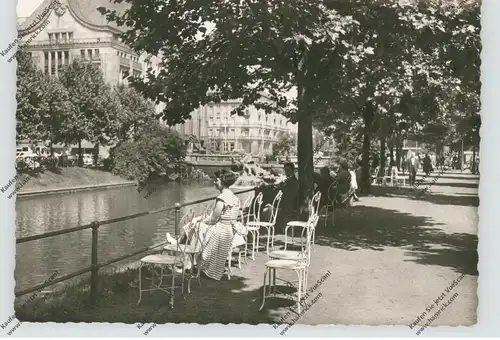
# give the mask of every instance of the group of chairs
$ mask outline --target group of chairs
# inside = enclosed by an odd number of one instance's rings
[[[406,177],[401,175],[398,170],[394,171],[390,168],[386,169],[385,172],[380,174],[380,168],[379,166],[375,168],[374,172],[371,177],[372,177],[372,185],[376,185],[381,184],[382,186],[386,186],[389,184],[392,186],[399,187],[402,185],[403,187],[406,186]]]
[[[294,271],[298,276],[297,299],[298,309],[300,314],[300,302],[307,288],[307,273],[309,268],[311,255],[315,237],[315,230],[319,217],[320,191],[314,195],[309,204],[309,217],[307,221],[292,221],[287,223],[285,229],[285,244],[283,250],[274,250],[274,243],[276,222],[283,194],[280,190],[274,198],[270,207],[270,213],[268,218],[264,220],[261,215],[263,198],[263,194],[251,195],[246,199],[240,210],[239,220],[242,224],[246,235],[244,244],[234,245],[228,253],[227,277],[231,279],[233,257],[237,255],[238,268],[242,269],[242,262],[247,263],[249,256],[253,261],[260,250],[263,246],[269,259],[265,265],[264,284],[269,277],[269,290],[270,294],[276,294],[276,280],[282,280],[276,277],[276,270],[283,270]],[[176,289],[181,289],[183,296],[185,292],[185,284],[187,280],[187,292],[191,293],[191,282],[194,278],[201,286],[199,263],[201,259],[201,250],[187,242],[183,244],[177,242],[177,244],[162,244],[162,249],[156,254],[151,254],[144,257],[139,261],[139,280],[138,284],[139,292],[138,305],[141,301],[143,292],[159,290],[167,293],[170,297],[170,306],[174,308],[174,298]],[[183,226],[189,223],[201,223],[195,219],[194,213],[191,209],[179,220],[179,225]],[[290,244],[294,244],[294,232],[295,228],[301,228],[300,245],[300,250],[294,251],[288,249]],[[142,268],[149,268],[152,276],[148,278],[142,278]],[[264,246],[260,244],[261,232],[265,232],[266,240]],[[264,285],[261,310],[264,306],[266,297],[266,288]],[[212,210],[214,206],[208,206],[202,216],[207,216]],[[152,281],[148,288],[143,287],[143,279]],[[164,286],[164,277],[170,277],[169,286]],[[176,283],[176,278],[180,278],[180,283]],[[291,243],[288,236],[291,231]],[[187,268],[186,263],[190,263],[190,268]]]

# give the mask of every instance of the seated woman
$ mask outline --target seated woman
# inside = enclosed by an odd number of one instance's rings
[[[200,268],[207,277],[217,280],[221,279],[225,271],[225,266],[228,254],[232,246],[235,235],[233,228],[238,222],[240,203],[239,198],[228,188],[236,182],[236,176],[231,172],[224,170],[215,173],[217,178],[214,182],[215,186],[221,193],[216,199],[214,210],[210,216],[204,218],[200,217],[195,218],[192,223],[187,224],[181,231],[179,242],[183,239],[186,237],[188,242],[196,248],[201,250],[201,259]],[[175,245],[178,241],[167,233],[167,241]]]

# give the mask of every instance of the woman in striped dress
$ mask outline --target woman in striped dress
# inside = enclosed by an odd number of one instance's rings
[[[214,182],[216,188],[220,191],[220,195],[217,196],[214,209],[211,215],[201,220],[202,217],[195,218],[192,223],[187,224],[183,229],[184,233],[180,239],[185,235],[190,244],[201,250],[201,258],[200,269],[204,272],[207,277],[217,280],[221,279],[225,271],[225,266],[232,244],[234,236],[233,226],[237,221],[239,214],[240,202],[238,197],[228,188],[235,183],[237,177],[231,172],[223,170],[215,173],[217,178]],[[167,239],[171,244],[178,242],[167,233]]]

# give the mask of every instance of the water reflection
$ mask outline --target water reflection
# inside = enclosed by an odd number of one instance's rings
[[[99,220],[105,220],[146,211],[154,210],[173,205],[177,202],[187,202],[218,195],[213,185],[166,183],[150,194],[149,199],[143,199],[147,189],[138,194],[136,187],[127,187],[24,199],[18,199],[16,205],[16,238],[69,228]],[[23,289],[42,283],[57,269],[62,276],[90,266],[91,246],[91,229],[81,231],[17,245],[15,277],[16,281],[16,290]],[[174,232],[174,211],[169,211],[103,226],[99,228],[98,259],[102,263],[133,252],[142,248],[164,240],[166,232]],[[211,202],[209,202],[190,207],[199,212]],[[242,201],[247,194],[239,195]]]

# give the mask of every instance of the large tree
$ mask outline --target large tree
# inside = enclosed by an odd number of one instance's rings
[[[155,114],[155,109],[153,103],[149,102],[143,95],[136,90],[134,88],[122,85],[118,85],[114,89],[113,93],[116,97],[119,103],[119,107],[114,124],[115,131],[114,135],[119,143],[126,141],[132,138],[136,140],[142,127],[149,125],[156,121]]]
[[[114,129],[113,124],[119,108],[119,104],[116,96],[112,95],[110,86],[105,83],[103,75],[98,66],[86,61],[75,60],[59,74],[59,78],[69,93],[74,109],[69,113],[61,133],[64,137],[66,144],[78,143],[79,165],[83,163],[82,143],[83,139],[94,143],[97,149],[100,144],[107,144],[111,142]]]
[[[51,145],[65,139],[60,130],[65,123],[68,115],[73,109],[68,92],[58,78],[45,74],[34,65],[29,55],[20,51],[17,55],[18,66],[17,73],[17,109],[16,113],[17,127],[17,141],[28,140],[32,142],[49,141]]]
[[[298,124],[299,195],[304,209],[312,194],[313,180],[312,121],[317,109],[317,103],[332,96],[332,79],[340,76],[334,68],[339,60],[346,58],[359,61],[372,51],[363,46],[364,41],[353,41],[351,31],[357,29],[357,23],[349,14],[343,15],[324,6],[321,0],[281,0],[267,1],[253,0],[231,1],[176,1],[150,0],[146,2],[137,0],[125,0],[130,6],[123,14],[101,8],[101,12],[107,14],[108,19],[127,26],[130,30],[121,36],[124,41],[138,51],[161,56],[160,72],[149,71],[146,80],[136,79],[130,82],[152,100],[165,102],[164,118],[171,125],[180,123],[189,118],[193,110],[208,103],[237,98],[242,98],[241,105],[232,112],[244,116],[244,108],[252,104],[268,113],[273,111],[284,114]],[[270,105],[259,100],[263,92],[273,100]]]

